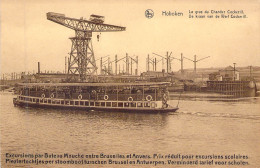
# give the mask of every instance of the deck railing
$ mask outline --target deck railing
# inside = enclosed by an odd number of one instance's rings
[[[98,100],[100,101],[94,100],[88,100],[68,99],[48,98],[35,97],[29,96],[24,96],[20,95],[19,97],[18,95],[18,100],[26,103],[39,104],[43,104],[41,105],[47,104],[45,105],[60,106],[68,106],[87,107],[101,107],[122,108],[160,108],[160,105],[161,103],[154,101],[122,101],[102,100]]]

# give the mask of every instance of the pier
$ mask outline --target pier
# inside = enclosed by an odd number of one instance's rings
[[[207,90],[208,92],[212,92],[221,93],[227,95],[232,95],[237,97],[246,95],[245,94],[247,90],[248,91],[250,83],[250,81],[207,81]]]

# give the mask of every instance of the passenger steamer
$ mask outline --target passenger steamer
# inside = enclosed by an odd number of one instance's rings
[[[173,107],[168,104],[168,85],[171,83],[165,82],[160,82],[148,83],[25,83],[19,84],[18,91],[19,95],[13,101],[15,106],[35,106],[40,107],[63,108],[74,108],[87,110],[104,111],[110,111],[153,112],[175,112],[179,107]]]

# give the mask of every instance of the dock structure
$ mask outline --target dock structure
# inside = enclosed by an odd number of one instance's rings
[[[232,95],[236,97],[244,96],[248,90],[249,89],[250,81],[207,81],[207,91],[212,92],[220,93],[223,94],[228,95]]]

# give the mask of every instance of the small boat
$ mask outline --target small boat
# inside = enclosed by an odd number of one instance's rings
[[[16,88],[19,95],[13,99],[14,106],[28,106],[48,108],[69,108],[89,110],[102,111],[144,112],[175,112],[179,107],[174,107],[168,104],[169,93],[168,90],[169,82],[147,82],[145,83],[22,83]]]

